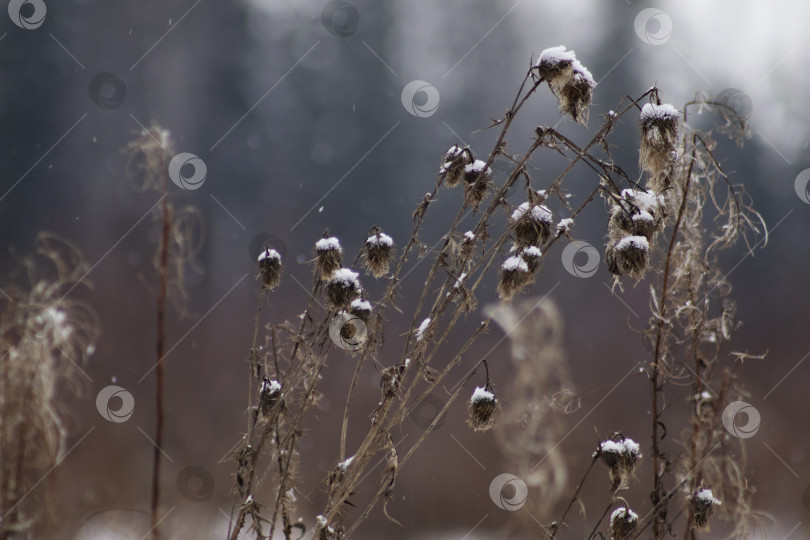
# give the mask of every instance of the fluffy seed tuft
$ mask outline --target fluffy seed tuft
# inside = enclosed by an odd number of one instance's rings
[[[346,268],[338,268],[326,281],[326,296],[331,306],[338,309],[343,309],[359,296],[361,289],[360,283],[358,279],[358,273]]]
[[[386,274],[389,270],[393,257],[393,241],[391,237],[383,232],[377,225],[371,229],[371,234],[367,239],[363,247],[364,264],[373,277],[378,278]]]
[[[469,417],[467,424],[476,431],[485,431],[491,429],[494,424],[494,414],[497,408],[498,403],[494,393],[490,390],[484,387],[476,387],[468,405]]]
[[[281,255],[276,251],[265,246],[265,250],[258,256],[259,273],[258,277],[262,278],[263,288],[267,290],[273,290],[280,283],[281,273]]]

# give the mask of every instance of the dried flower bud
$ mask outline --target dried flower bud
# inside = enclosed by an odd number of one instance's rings
[[[709,530],[708,523],[715,507],[722,504],[720,500],[716,499],[710,489],[700,489],[690,496],[690,505],[693,517],[695,527],[700,530]]]
[[[493,427],[494,423],[494,414],[497,408],[498,403],[494,393],[483,387],[476,387],[468,405],[469,414],[468,425],[476,431],[485,431]]]
[[[516,244],[520,247],[533,246],[538,246],[542,245],[550,238],[552,229],[554,225],[552,213],[546,206],[539,204],[531,206],[529,202],[524,202],[514,210],[511,216],[511,220],[514,224],[515,240]]]
[[[610,523],[612,540],[623,540],[630,537],[637,527],[639,522],[637,514],[627,507],[618,508],[611,514]]]
[[[609,227],[609,235],[611,239],[617,241],[627,234],[646,237],[651,240],[653,235],[661,230],[666,212],[664,198],[651,191],[624,189],[616,203],[612,206]]]
[[[512,256],[505,260],[501,267],[499,283],[497,287],[497,291],[500,297],[505,300],[510,300],[515,294],[521,290],[532,281],[532,275],[528,263],[520,256]]]
[[[354,299],[350,304],[349,313],[359,319],[365,323],[369,321],[372,309],[370,302],[360,299]]]
[[[605,257],[609,268],[614,274],[621,275],[629,275],[638,278],[642,277],[646,270],[648,261],[649,243],[646,237],[629,235],[624,237],[613,245],[609,245],[606,251]]]
[[[277,402],[281,394],[281,384],[276,380],[271,380],[265,377],[264,377],[259,387],[259,410],[261,414],[266,417]]]
[[[577,60],[574,52],[567,50],[563,45],[544,50],[541,54],[536,65],[538,72],[547,82],[552,92],[557,98],[561,112],[570,116],[575,121],[583,124],[587,124],[589,107],[592,97],[592,92],[596,84],[590,72]]]
[[[659,191],[669,185],[669,177],[678,154],[677,149],[679,114],[676,108],[668,104],[656,105],[649,103],[644,105],[640,114],[642,136],[639,163],[641,169],[651,174],[650,185]]]
[[[594,457],[598,457],[608,468],[613,491],[625,484],[632,474],[636,465],[642,456],[639,445],[629,438],[622,438],[618,440],[607,440],[600,443],[600,447],[598,451],[594,453]]]
[[[469,204],[475,209],[483,199],[485,195],[492,176],[492,170],[488,166],[485,170],[486,163],[480,160],[475,160],[473,163],[466,165],[464,169],[465,191],[465,195]]]
[[[315,273],[322,279],[327,279],[337,270],[342,266],[342,250],[338,238],[334,237],[324,237],[316,242],[314,250],[315,252]]]
[[[461,242],[461,254],[464,258],[468,258],[472,255],[473,249],[475,242],[475,235],[472,231],[468,231],[464,233],[463,238]]]
[[[439,171],[439,179],[444,181],[448,187],[454,187],[465,177],[465,167],[475,161],[471,152],[467,147],[462,148],[454,144],[447,152],[444,159],[444,162]]]
[[[390,236],[382,232],[379,227],[372,227],[372,235],[367,238],[363,248],[363,253],[366,267],[375,278],[379,278],[388,272],[393,256],[393,241]]]
[[[360,295],[361,287],[358,278],[358,273],[346,268],[341,268],[334,271],[330,277],[326,280],[326,295],[329,302],[334,308],[344,308]]]
[[[535,273],[540,268],[542,253],[540,249],[535,246],[524,247],[520,252],[520,256],[526,263],[530,272]]]
[[[260,272],[258,277],[261,277],[264,289],[271,290],[280,284],[281,272],[281,255],[275,250],[266,247],[264,251],[258,256],[258,263]]]

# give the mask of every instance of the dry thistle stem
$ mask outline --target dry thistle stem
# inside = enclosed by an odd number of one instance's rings
[[[258,256],[259,273],[258,277],[262,279],[263,288],[267,290],[272,290],[279,285],[281,276],[281,255],[275,250],[265,247],[265,250]]]
[[[626,484],[629,479],[632,475],[635,467],[642,456],[639,445],[631,439],[622,437],[619,441],[609,440],[601,442],[598,451],[594,453],[594,456],[599,458],[608,468],[609,475],[611,482],[611,488],[613,491]]]
[[[509,300],[532,281],[532,274],[528,263],[520,255],[508,257],[501,266],[499,283],[497,287],[497,291],[500,297],[505,300]]]
[[[722,502],[714,497],[711,489],[700,489],[690,496],[689,502],[693,516],[694,525],[697,530],[709,530],[708,522],[716,506],[720,506]]]
[[[626,507],[616,508],[611,515],[610,522],[612,540],[623,540],[629,538],[638,526],[638,515],[630,509]]]
[[[497,408],[498,403],[495,394],[489,390],[488,387],[476,387],[468,404],[469,418],[466,423],[476,431],[485,431],[491,429],[494,425],[494,414]]]
[[[576,58],[574,51],[569,51],[563,45],[546,49],[541,53],[536,65],[537,71],[547,82],[552,92],[558,100],[560,111],[570,116],[576,122],[587,124],[592,94],[596,84],[591,74]]]
[[[326,279],[326,296],[330,304],[334,307],[340,309],[344,308],[360,295],[361,287],[358,278],[358,273],[346,268],[341,268],[334,271],[329,278]]]
[[[371,231],[371,235],[367,239],[363,247],[363,251],[365,266],[375,278],[381,277],[387,273],[393,258],[393,241],[391,237],[383,232],[380,227],[374,226]]]
[[[471,164],[474,160],[473,154],[468,147],[460,147],[454,144],[447,152],[445,156],[444,161],[439,171],[439,182],[443,180],[448,187],[454,187],[464,178],[466,166]]]
[[[678,137],[679,114],[676,108],[669,104],[656,104],[646,103],[642,109],[640,116],[642,135],[639,163],[641,169],[650,173],[649,186],[658,191],[669,186],[670,182],[669,176],[671,172],[678,155],[676,146]]]
[[[315,264],[314,268],[315,274],[324,280],[329,279],[335,271],[341,268],[343,252],[337,237],[327,237],[324,234],[324,238],[317,241],[314,248],[315,256]]]

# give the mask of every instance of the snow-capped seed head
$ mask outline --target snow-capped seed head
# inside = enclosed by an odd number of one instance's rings
[[[630,537],[637,527],[639,522],[637,514],[627,507],[620,507],[613,511],[611,515],[610,522],[612,540],[623,540]]]
[[[564,234],[569,232],[574,223],[574,218],[565,218],[560,220],[557,224],[557,229],[560,233]]]
[[[327,279],[337,270],[341,267],[343,252],[339,242],[338,238],[334,237],[325,237],[317,241],[314,248],[315,258],[314,272],[322,279]]]
[[[642,456],[639,445],[634,440],[627,438],[619,437],[601,442],[599,449],[594,453],[594,457],[598,457],[608,468],[609,476],[614,491],[626,483],[632,475],[636,465],[640,460]]]
[[[476,387],[468,404],[469,417],[467,423],[471,427],[476,431],[485,431],[493,427],[494,423],[494,414],[497,408],[498,403],[494,393],[485,387]]]
[[[372,307],[369,301],[358,299],[353,300],[350,304],[349,309],[349,313],[354,316],[367,323],[370,317],[372,311]]]
[[[547,82],[552,92],[558,101],[561,112],[570,116],[576,122],[586,124],[588,119],[588,108],[591,102],[593,89],[597,86],[590,72],[578,61],[574,52],[567,50],[563,45],[544,50],[539,57],[536,67],[539,73]]]
[[[649,243],[646,237],[630,235],[624,237],[606,250],[606,261],[608,256],[607,252],[611,252],[611,254],[615,259],[615,266],[618,270],[620,275],[629,275],[638,278],[642,277],[647,268],[649,249]]]
[[[278,401],[281,394],[281,384],[276,380],[272,380],[264,377],[259,387],[259,410],[262,416],[268,416],[273,407]]]
[[[443,180],[448,187],[454,187],[465,177],[465,167],[473,162],[474,158],[469,148],[453,145],[447,152],[439,172],[439,181]]]
[[[540,268],[542,253],[540,249],[535,246],[530,246],[522,249],[520,252],[520,256],[526,263],[530,272],[535,273]]]
[[[613,241],[618,241],[627,234],[635,236],[643,236],[649,239],[663,227],[663,219],[666,214],[666,206],[663,197],[651,191],[629,189],[625,189],[613,204],[609,224],[609,236]]]
[[[376,226],[371,229],[371,234],[367,239],[363,247],[363,251],[364,263],[369,272],[376,278],[383,276],[388,272],[393,256],[393,241],[391,237],[383,232],[379,227]]]
[[[690,505],[693,516],[693,521],[696,528],[700,530],[709,530],[708,522],[715,508],[722,504],[720,500],[715,498],[710,489],[699,489],[690,496]]]
[[[553,217],[551,212],[546,206],[539,204],[531,206],[529,202],[524,202],[513,211],[511,219],[514,224],[515,240],[517,245],[521,247],[542,245],[550,238],[553,225]]]
[[[360,283],[358,279],[358,273],[346,268],[339,268],[333,272],[331,276],[326,281],[326,295],[329,302],[332,306],[339,309],[344,308],[359,296],[361,290]]]
[[[526,260],[521,255],[515,255],[506,259],[502,264],[500,270],[500,279],[497,287],[497,291],[500,297],[505,300],[509,300],[532,281],[532,273]]]
[[[461,240],[461,255],[465,258],[469,258],[473,252],[473,248],[475,244],[475,234],[471,231],[466,231]]]
[[[492,171],[490,167],[485,167],[486,163],[480,160],[475,160],[474,162],[465,166],[465,172],[464,176],[465,184],[465,196],[469,205],[476,209],[485,196],[492,177]]]
[[[265,246],[265,250],[258,256],[259,276],[262,280],[263,289],[272,290],[280,283],[281,271],[281,255],[275,250]]]
[[[676,108],[669,104],[655,105],[647,102],[642,109],[640,116],[642,135],[639,163],[641,169],[650,173],[649,186],[655,187],[657,191],[668,186],[670,182],[669,177],[677,157],[677,146],[679,119],[679,114]]]

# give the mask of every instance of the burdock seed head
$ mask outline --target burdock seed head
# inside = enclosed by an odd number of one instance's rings
[[[360,295],[361,287],[358,278],[358,273],[346,268],[339,268],[333,272],[331,276],[326,281],[326,295],[329,302],[333,307],[340,309],[344,308]]]
[[[613,250],[616,265],[621,275],[629,275],[638,278],[642,277],[647,268],[649,247],[649,243],[646,237],[630,235],[623,238],[615,243]]]
[[[268,290],[272,290],[280,283],[281,271],[281,255],[276,251],[265,246],[265,250],[258,256],[259,276],[262,280],[264,289]]]
[[[476,431],[485,431],[493,427],[494,423],[494,414],[497,408],[498,403],[494,393],[486,387],[476,387],[474,392],[468,404],[469,418],[467,424]]]
[[[363,250],[364,259],[366,267],[375,278],[379,278],[388,272],[393,256],[393,241],[391,237],[383,232],[380,228],[375,226],[371,229],[371,234],[367,239],[364,245]]]
[[[700,530],[709,530],[708,522],[715,508],[722,504],[720,500],[716,499],[710,489],[699,489],[690,496],[690,504],[693,515],[695,527]]]
[[[465,172],[465,167],[474,162],[474,157],[468,147],[461,147],[454,145],[446,153],[443,164],[439,171],[439,181],[443,180],[448,187],[454,187],[464,178]]]
[[[540,267],[542,253],[540,249],[535,246],[524,247],[520,252],[520,257],[526,262],[530,272],[535,273]]]
[[[631,439],[627,438],[619,437],[618,440],[611,439],[601,442],[598,451],[594,453],[594,457],[598,457],[608,468],[612,489],[614,491],[626,483],[633,473],[635,467],[642,456],[639,445]]]
[[[676,108],[668,104],[656,105],[649,103],[644,105],[640,114],[642,136],[639,163],[641,169],[650,173],[652,182],[650,187],[664,188],[658,178],[667,179],[677,156],[677,145],[679,118],[679,114]]]
[[[485,168],[486,163],[480,160],[476,160],[472,163],[466,165],[464,169],[465,191],[465,195],[469,204],[475,209],[483,199],[485,195],[492,176],[492,170],[488,167]]]
[[[315,264],[314,271],[320,278],[326,280],[337,270],[342,266],[342,250],[338,238],[334,237],[328,237],[325,236],[316,242],[314,250],[315,254]]]
[[[497,291],[500,297],[505,300],[509,300],[518,292],[531,282],[532,276],[528,263],[521,256],[518,255],[507,258],[501,266],[499,283],[497,287]]]
[[[613,540],[623,540],[629,537],[634,532],[638,525],[638,515],[630,509],[626,507],[616,508],[611,515],[610,522],[611,532]]]
[[[554,223],[551,211],[544,205],[538,204],[531,206],[529,202],[524,202],[514,210],[511,216],[511,220],[514,224],[514,235],[516,244],[520,247],[535,246],[541,246],[550,238]]]

